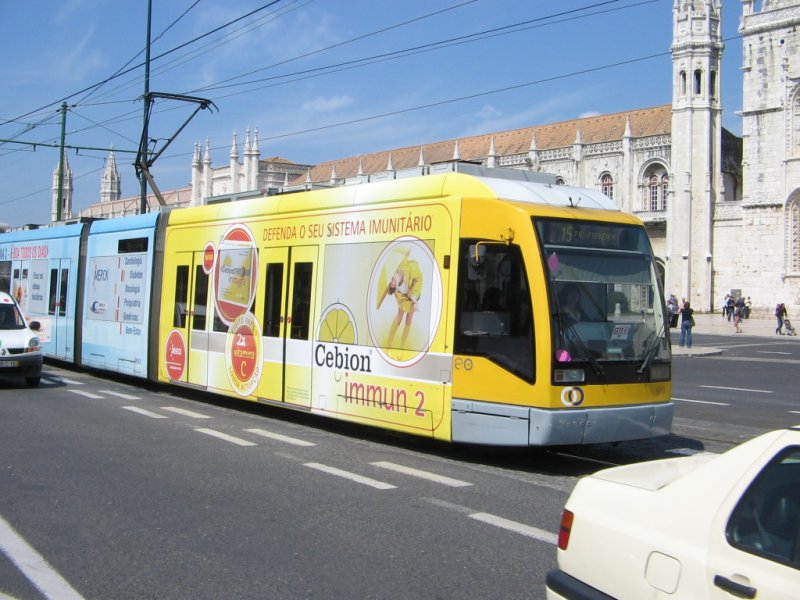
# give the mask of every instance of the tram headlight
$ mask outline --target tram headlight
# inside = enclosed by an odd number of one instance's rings
[[[662,381],[669,381],[671,377],[671,365],[668,363],[655,363],[650,365],[649,369],[651,382]]]
[[[584,369],[574,368],[567,369],[554,369],[554,383],[581,383],[585,381],[585,373]]]

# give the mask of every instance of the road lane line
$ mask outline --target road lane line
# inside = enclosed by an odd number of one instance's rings
[[[141,408],[133,406],[125,406],[121,407],[132,412],[156,419],[166,419],[169,417],[162,415],[158,414]]]
[[[750,389],[744,388],[728,387],[720,386],[700,385],[701,388],[716,389],[727,390],[748,392],[757,393],[770,394],[774,392],[767,390]]]
[[[122,398],[128,400],[140,400],[142,397],[135,396],[114,391],[110,390],[97,390],[105,394],[107,394]]]
[[[65,580],[61,576],[44,558],[17,533],[6,520],[0,517],[0,549],[17,567],[25,576],[46,598],[54,600],[83,600],[82,596]]]
[[[69,379],[61,377],[60,378],[54,377],[53,379],[67,384],[76,385],[84,385],[84,383],[80,381],[74,380]]]
[[[535,539],[555,545],[558,540],[557,535],[551,532],[506,519],[492,514],[479,512],[468,515],[470,518]]]
[[[337,476],[381,490],[395,489],[396,486],[363,476],[319,463],[305,463],[304,466]]]
[[[68,391],[74,394],[83,396],[88,398],[95,399],[102,399],[105,397],[103,396],[84,391],[80,390],[74,390],[70,389]]]
[[[721,406],[730,406],[730,404],[728,403],[710,401],[698,400],[679,398],[672,398],[673,401],[685,402],[694,403],[707,404]]]
[[[198,419],[209,419],[213,417],[189,410],[177,407],[164,406],[160,409],[168,411],[179,414],[185,416]]]
[[[203,428],[197,428],[195,431],[226,441],[230,442],[243,447],[255,446],[258,444],[214,430]]]
[[[268,431],[263,429],[256,428],[254,429],[247,429],[246,431],[263,437],[291,444],[293,445],[307,447],[316,446],[316,444],[314,443],[299,439]]]
[[[757,353],[766,354],[771,354],[788,355],[792,355],[795,353],[791,352],[771,351],[757,351]]]
[[[381,461],[369,463],[375,466],[400,473],[424,479],[452,487],[462,487],[471,486],[471,483],[455,479],[429,472],[389,462]]]

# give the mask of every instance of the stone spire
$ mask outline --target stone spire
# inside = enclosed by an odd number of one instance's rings
[[[238,160],[238,152],[237,133],[234,129],[230,154],[229,180],[230,182],[229,192],[236,193],[240,191],[240,185],[239,176],[240,166]]]
[[[495,138],[493,134],[490,139],[490,143],[487,158],[487,167],[493,168],[496,167],[497,159],[497,154],[495,144]]]
[[[104,171],[101,178],[100,202],[112,202],[121,199],[121,179],[117,168],[114,151],[112,146],[107,159]]]
[[[61,200],[61,220],[65,220],[71,218],[72,212],[73,181],[73,174],[68,162],[66,149],[63,154],[63,172]],[[58,200],[59,178],[59,165],[57,164],[54,170],[52,192],[53,190],[51,220],[55,222],[58,218]]]

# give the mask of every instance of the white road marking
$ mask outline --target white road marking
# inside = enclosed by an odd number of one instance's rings
[[[158,414],[141,408],[133,406],[125,406],[121,407],[132,412],[156,419],[166,419],[169,417],[162,415]]]
[[[506,519],[492,514],[479,512],[468,515],[470,518],[535,539],[555,545],[558,540],[557,535],[551,532]]]
[[[160,409],[168,411],[179,414],[185,416],[198,419],[209,419],[213,417],[178,407],[164,406]]]
[[[701,388],[716,389],[727,390],[748,392],[770,394],[774,392],[765,390],[752,389],[731,387],[717,386],[704,385],[700,385]]]
[[[54,378],[55,380],[60,381],[67,384],[76,385],[83,385],[84,383],[80,381],[74,380],[69,379],[61,377],[62,378]]]
[[[96,399],[102,399],[105,397],[103,396],[84,391],[78,390],[74,390],[70,389],[69,392],[89,398]]]
[[[122,398],[128,400],[140,400],[142,397],[135,396],[114,391],[110,390],[99,390],[100,392]]]
[[[471,483],[455,479],[421,470],[389,462],[381,461],[369,463],[375,466],[408,475],[424,479],[452,487],[464,487],[473,485]]]
[[[17,567],[25,576],[47,599],[58,600],[83,600],[82,596],[65,580],[52,567],[46,560],[15,531],[7,521],[0,517],[0,549]]]
[[[769,351],[757,351],[757,353],[768,354],[790,355],[794,354],[791,352]]]
[[[717,402],[700,400],[696,400],[680,398],[672,398],[673,401],[685,402],[694,403],[707,404],[721,406],[730,406],[730,404],[728,403]]]
[[[203,428],[197,428],[196,431],[236,444],[244,447],[255,446],[258,444],[220,432],[215,430]]]
[[[291,437],[261,429],[256,428],[254,429],[247,429],[248,432],[267,438],[287,443],[298,446],[311,447],[317,444],[296,438]]]
[[[358,483],[382,490],[395,489],[396,486],[366,477],[333,467],[318,463],[305,463],[305,466],[333,475],[341,477]]]

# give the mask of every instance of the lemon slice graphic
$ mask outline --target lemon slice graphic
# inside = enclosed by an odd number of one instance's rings
[[[357,333],[355,325],[355,320],[349,309],[344,304],[332,304],[324,313],[320,323],[317,337],[318,341],[348,344],[354,344],[357,340]]]

